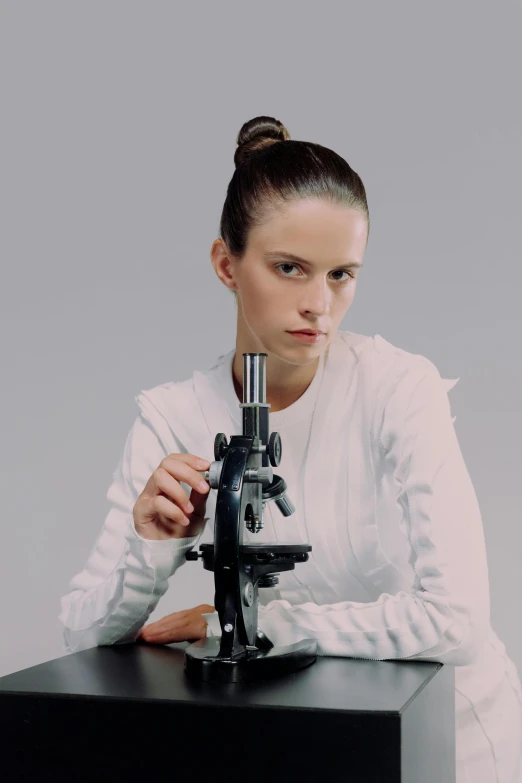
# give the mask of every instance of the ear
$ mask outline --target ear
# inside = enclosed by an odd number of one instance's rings
[[[210,254],[211,261],[217,276],[220,280],[229,290],[234,290],[238,288],[234,278],[234,271],[235,265],[226,245],[221,238],[217,238],[212,244]]]

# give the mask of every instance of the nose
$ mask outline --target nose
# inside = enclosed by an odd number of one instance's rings
[[[310,282],[306,288],[306,292],[302,300],[302,307],[305,312],[319,316],[329,313],[331,306],[332,292],[326,281],[320,280]]]

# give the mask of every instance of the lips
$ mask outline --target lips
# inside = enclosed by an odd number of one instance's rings
[[[306,330],[293,330],[289,333],[307,334],[314,335],[320,334],[324,333],[320,331]]]

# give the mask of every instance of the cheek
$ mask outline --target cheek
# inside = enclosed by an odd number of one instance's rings
[[[355,295],[355,284],[350,284],[346,289],[332,300],[332,305],[333,309],[339,318],[342,318],[351,305]]]
[[[288,316],[288,308],[292,305],[288,293],[276,286],[267,284],[266,280],[257,285],[249,286],[248,294],[244,301],[244,317],[254,331],[261,333],[271,325],[277,328]]]
[[[286,299],[288,299],[288,294],[283,287],[279,286],[272,281],[269,276],[260,275],[257,279],[253,277],[249,282],[248,290],[247,294],[249,303],[253,310],[259,310],[278,305]]]
[[[343,299],[345,305],[348,304],[349,306],[353,300],[355,295],[356,289],[356,281],[352,282],[347,288],[346,294],[345,295]]]

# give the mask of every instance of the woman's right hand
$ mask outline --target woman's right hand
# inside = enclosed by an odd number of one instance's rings
[[[133,508],[133,515],[136,532],[142,537],[151,540],[161,540],[196,536],[205,526],[205,512],[210,486],[203,478],[199,471],[208,470],[211,462],[191,454],[173,453],[163,459],[149,479]],[[190,498],[181,485],[180,480],[193,487]],[[186,508],[189,501],[194,509]]]

